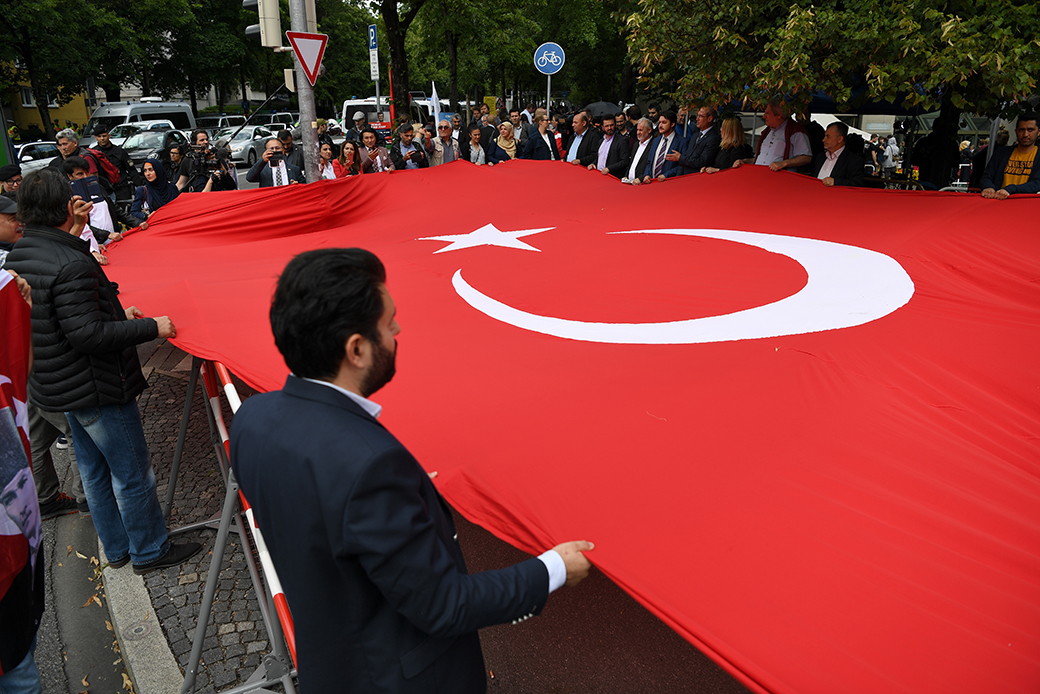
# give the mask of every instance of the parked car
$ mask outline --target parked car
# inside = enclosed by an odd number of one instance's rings
[[[155,97],[144,97],[138,102],[106,102],[101,104],[90,117],[80,136],[80,146],[91,147],[95,140],[93,136],[94,128],[102,122],[110,128],[126,123],[137,123],[158,120],[169,120],[175,128],[189,132],[195,127],[195,119],[189,103],[181,102],[165,102]]]
[[[139,168],[147,158],[156,158],[165,163],[169,161],[169,153],[171,146],[188,144],[188,137],[183,133],[177,130],[146,130],[133,135],[123,143],[122,147],[130,157],[135,167]]]
[[[275,131],[282,129],[291,129],[293,125],[299,120],[299,115],[288,112],[279,112],[277,113],[264,113],[256,114],[250,118],[250,124],[261,125]]]
[[[230,141],[229,146],[231,153],[231,160],[237,162],[244,162],[250,167],[261,157],[264,150],[264,142],[276,133],[264,126],[246,126]],[[218,130],[213,139],[218,140],[224,137],[229,137],[238,130],[238,126]]]
[[[153,120],[128,124],[124,124],[111,128],[110,133],[111,140],[114,144],[121,145],[134,134],[147,130],[170,130],[174,129],[173,123],[168,120]]]
[[[51,141],[39,141],[17,145],[16,158],[20,165],[23,176],[33,171],[46,167],[55,157],[60,155],[57,145]]]
[[[245,122],[245,117],[240,115],[220,115],[218,116],[201,116],[196,119],[196,128],[206,130],[212,138],[217,131],[229,128],[236,128]]]

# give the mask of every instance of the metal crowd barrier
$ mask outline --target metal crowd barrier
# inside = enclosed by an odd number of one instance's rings
[[[163,513],[168,519],[176,484],[196,388],[201,379],[211,437],[226,489],[222,511],[219,517],[171,530],[170,535],[206,528],[217,531],[206,584],[202,598],[190,657],[180,694],[194,693],[205,638],[229,534],[233,528],[238,533],[272,651],[262,657],[260,665],[243,684],[224,690],[221,694],[244,694],[248,692],[269,692],[264,687],[281,682],[286,694],[296,694],[293,679],[296,675],[295,633],[291,614],[265,542],[248,503],[241,491],[230,466],[228,431],[224,421],[220,396],[222,391],[234,415],[242,403],[227,369],[220,363],[194,357]],[[254,545],[260,561],[258,566],[252,550]]]

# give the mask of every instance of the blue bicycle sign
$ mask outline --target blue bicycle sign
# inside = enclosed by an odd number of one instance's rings
[[[534,54],[534,63],[539,72],[543,74],[550,75],[557,73],[563,67],[565,60],[565,53],[561,46],[555,43],[547,42],[538,47]]]

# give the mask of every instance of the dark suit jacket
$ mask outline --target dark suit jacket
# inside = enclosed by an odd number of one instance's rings
[[[560,160],[560,154],[557,150],[554,135],[550,132],[546,132],[553,146],[551,148],[545,142],[536,128],[534,128],[528,139],[520,158],[531,160]]]
[[[394,165],[395,170],[405,170],[407,165],[401,153],[400,144],[400,139],[392,143],[388,151],[391,160]],[[413,154],[413,160],[418,168],[425,168],[429,166],[429,157],[424,145],[417,136],[412,142],[418,152],[418,158]]]
[[[615,132],[609,147],[606,160],[606,167],[610,174],[619,179],[625,176],[630,163],[631,156],[630,145],[628,138],[620,133]],[[598,162],[598,149],[595,163]]]
[[[721,133],[713,127],[705,135],[695,128],[687,142],[686,149],[678,162],[683,168],[685,173],[693,173],[698,172],[704,167],[713,165],[721,144]]]
[[[644,177],[653,175],[654,162],[656,162],[657,150],[663,136],[657,135],[652,141],[649,151]],[[667,178],[682,175],[685,171],[678,162],[673,162],[665,160],[662,171],[663,175]],[[685,151],[687,141],[682,138],[677,132],[674,136],[669,147],[669,152],[678,152],[681,156]]]
[[[273,173],[270,167],[262,158],[257,160],[247,173],[246,176],[247,181],[254,182],[259,182],[259,187],[274,187]],[[290,180],[294,180],[300,183],[306,183],[305,178],[302,170],[287,161],[285,163]]]
[[[578,146],[576,154],[581,165],[585,167],[596,162],[598,155],[598,149],[602,139],[602,135],[594,128],[588,127],[583,135],[582,139]],[[563,157],[566,162],[571,143],[576,136],[572,133],[565,141],[563,148]]]
[[[1011,155],[1015,151],[1015,146],[1004,146],[996,149],[981,179],[980,186],[983,190],[990,188],[997,190],[1002,189],[1004,173]],[[1007,190],[1010,194],[1023,193],[1035,193],[1040,192],[1040,150],[1037,150],[1038,154],[1034,158],[1030,176],[1026,183],[1018,185],[1008,185]]]
[[[641,179],[644,177],[651,148],[653,141],[651,140],[647,147],[643,151],[636,164],[637,177]],[[631,152],[621,177],[626,177],[631,167],[633,159],[638,151],[640,143],[638,139],[632,139]]]
[[[548,571],[537,557],[500,570],[468,575],[449,510],[424,470],[399,441],[349,397],[329,387],[289,376],[283,390],[253,396],[244,402],[231,427],[231,464],[268,545],[294,619],[301,690],[312,692],[364,693],[484,693],[485,673],[477,629],[538,614],[548,598]]]
[[[863,155],[852,152],[847,146],[836,161],[831,173],[836,186],[862,186],[865,173]],[[813,177],[818,176],[826,159],[826,150],[817,155],[813,163]]]

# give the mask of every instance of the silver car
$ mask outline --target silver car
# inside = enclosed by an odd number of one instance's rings
[[[232,162],[243,162],[251,167],[263,154],[265,141],[273,135],[272,131],[264,126],[246,126],[239,131],[229,143]],[[219,129],[212,140],[214,141],[231,136],[239,129],[236,127]]]
[[[57,145],[51,141],[39,141],[17,145],[16,160],[20,165],[23,176],[32,171],[46,167],[55,157],[60,155]]]

